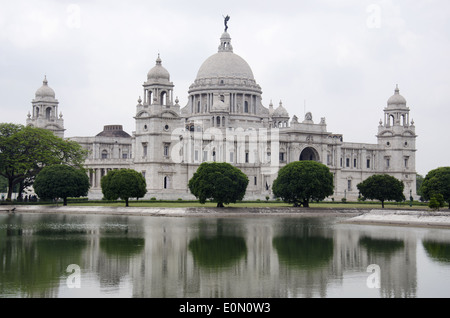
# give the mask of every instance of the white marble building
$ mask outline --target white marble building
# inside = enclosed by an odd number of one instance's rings
[[[101,198],[100,178],[112,169],[133,168],[145,176],[148,188],[146,198],[169,199],[194,199],[187,186],[189,180],[203,161],[229,162],[242,170],[250,178],[245,199],[264,199],[267,195],[272,196],[271,187],[280,167],[297,160],[314,160],[327,165],[334,176],[334,200],[356,200],[358,196],[357,184],[373,174],[389,173],[405,183],[405,197],[416,196],[416,173],[415,168],[416,138],[414,122],[410,120],[409,109],[397,86],[384,109],[384,119],[379,124],[376,144],[344,142],[343,135],[328,132],[325,118],[316,121],[309,112],[302,121],[296,116],[291,117],[281,103],[275,108],[271,102],[266,108],[262,103],[262,91],[255,79],[248,63],[234,52],[229,33],[225,31],[220,38],[218,52],[209,57],[200,67],[196,77],[188,92],[189,98],[187,105],[180,107],[178,99],[174,97],[174,85],[170,80],[170,74],[163,66],[159,55],[154,66],[149,72],[143,86],[143,96],[139,98],[134,116],[136,125],[132,136],[123,131],[120,125],[105,126],[104,131],[93,137],[71,137],[91,152],[86,162],[92,187],[89,196],[93,198]],[[61,137],[64,131],[62,117],[56,118],[58,103],[45,78],[44,86],[36,92],[36,98],[33,102],[33,115],[29,114],[28,124],[53,130]]]

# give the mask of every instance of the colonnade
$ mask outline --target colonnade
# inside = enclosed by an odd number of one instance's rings
[[[238,114],[257,114],[257,105],[258,95],[254,94],[236,93],[230,93],[222,95],[217,96],[217,94],[211,93],[203,93],[199,94],[195,94],[190,96],[190,105],[191,103],[190,112],[193,114],[199,114],[208,113],[213,109],[211,109],[214,104],[215,98],[218,98],[224,102],[227,107],[227,112]]]

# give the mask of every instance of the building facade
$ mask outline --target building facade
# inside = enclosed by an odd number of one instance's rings
[[[103,131],[94,137],[71,137],[90,152],[86,163],[91,183],[90,198],[102,199],[100,180],[110,169],[131,168],[145,175],[148,189],[146,198],[169,199],[194,199],[188,188],[188,182],[202,162],[209,161],[228,162],[242,170],[250,178],[245,199],[264,199],[272,196],[272,183],[276,179],[278,170],[288,163],[300,160],[314,160],[327,165],[334,176],[334,194],[331,198],[354,200],[358,198],[357,184],[374,174],[390,174],[405,183],[405,198],[416,197],[416,173],[415,168],[416,138],[414,122],[410,118],[410,111],[397,86],[384,109],[384,119],[379,122],[376,144],[344,142],[343,135],[328,132],[325,118],[315,121],[311,113],[307,113],[303,119],[290,116],[281,102],[275,107],[271,101],[267,108],[262,104],[262,92],[248,63],[234,52],[229,33],[225,31],[221,36],[217,52],[204,61],[188,91],[189,97],[187,104],[181,107],[177,98],[174,99],[174,85],[170,80],[170,74],[163,66],[159,55],[154,66],[147,74],[147,79],[143,84],[143,95],[139,98],[134,117],[136,126],[132,135],[124,132],[121,125],[106,125]],[[36,93],[36,98],[33,102],[33,115],[29,114],[27,124],[50,129],[62,137],[64,130],[62,115],[56,119],[58,103],[45,78],[44,85]]]

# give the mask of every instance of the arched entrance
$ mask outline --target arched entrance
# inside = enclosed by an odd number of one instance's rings
[[[314,161],[319,162],[320,160],[318,152],[313,148],[311,147],[307,147],[301,152],[299,160],[302,161]]]

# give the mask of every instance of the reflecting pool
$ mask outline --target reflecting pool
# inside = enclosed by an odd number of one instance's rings
[[[0,216],[0,297],[54,297],[193,298],[241,298],[350,297],[366,298],[395,297],[450,297],[450,230],[345,224],[341,223],[344,218],[328,217],[277,216],[243,217],[162,217],[32,214],[4,215]]]

